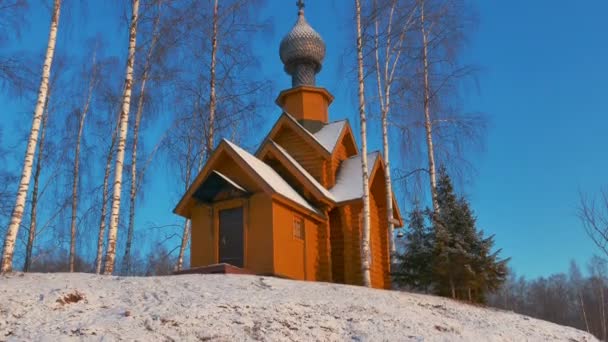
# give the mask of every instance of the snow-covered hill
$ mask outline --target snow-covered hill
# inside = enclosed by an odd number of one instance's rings
[[[16,274],[0,277],[0,340],[54,341],[70,339],[87,340],[121,340],[234,341],[255,340],[342,341],[346,340],[365,341],[433,341],[437,340],[496,341],[597,341],[585,332],[512,313],[472,306],[437,297],[330,284],[292,281],[266,277],[234,275],[191,275],[143,278],[127,277],[107,277],[85,274],[61,274]]]

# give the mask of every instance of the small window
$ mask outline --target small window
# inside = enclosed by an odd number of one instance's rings
[[[304,240],[304,236],[305,232],[304,222],[303,218],[298,216],[294,216],[293,227],[293,235],[295,239]]]

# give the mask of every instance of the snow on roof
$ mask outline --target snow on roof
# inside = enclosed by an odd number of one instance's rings
[[[270,143],[274,145],[302,174],[325,196],[333,201],[334,199],[333,195],[324,187],[311,175],[307,171],[282,147],[274,141],[270,140]]]
[[[246,192],[246,190],[235,182],[223,174],[215,170],[211,171],[216,174],[237,189],[241,191]]]
[[[317,132],[313,134],[320,144],[324,146],[325,149],[331,152],[333,151],[344,128],[346,124],[347,120],[341,120],[339,121],[333,122],[326,124]]]
[[[283,112],[283,114],[296,124],[300,128],[307,134],[322,147],[328,152],[331,154],[332,150],[327,149],[327,147],[314,135],[298,122],[297,119],[290,114],[286,112]]]
[[[260,175],[269,186],[276,192],[310,210],[318,214],[318,211],[311,205],[299,194],[272,168],[248,152],[226,139],[222,140],[227,143],[254,171]]]
[[[357,155],[343,161],[340,167],[337,175],[336,184],[330,191],[334,197],[335,202],[342,202],[355,199],[362,198],[363,194],[363,180],[361,164],[361,155]],[[368,174],[371,172],[380,154],[377,151],[375,152],[368,153]]]

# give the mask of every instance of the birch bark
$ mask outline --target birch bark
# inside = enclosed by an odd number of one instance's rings
[[[405,22],[401,22],[401,29],[397,42],[393,44],[392,38],[393,20],[397,5],[397,0],[391,2],[386,29],[386,34],[384,50],[384,55],[380,56],[381,46],[380,48],[379,10],[377,1],[374,1],[375,10],[376,14],[374,18],[375,33],[374,38],[374,50],[377,87],[381,116],[382,138],[384,162],[385,166],[385,183],[387,216],[389,240],[389,250],[391,257],[391,264],[396,263],[396,249],[394,237],[393,195],[389,153],[390,152],[389,141],[388,117],[391,110],[391,89],[402,50],[403,43],[407,32],[411,25],[414,12],[413,10],[407,18]],[[383,64],[381,61],[383,56]]]
[[[133,143],[131,159],[131,173],[130,196],[129,218],[127,238],[125,252],[123,259],[123,274],[129,274],[131,267],[131,249],[134,231],[135,217],[135,208],[138,184],[137,169],[137,156],[139,132],[143,110],[146,85],[149,76],[154,49],[159,37],[158,29],[160,20],[160,11],[162,2],[159,2],[158,14],[155,18],[153,26],[153,35],[146,57],[139,95],[137,109],[133,131]]]
[[[209,158],[214,149],[215,135],[216,105],[216,65],[217,55],[218,35],[219,1],[215,0],[214,3],[213,12],[211,46],[210,81],[210,87],[209,114],[207,138],[206,144],[201,146],[201,148],[205,148],[205,154],[201,153],[201,156],[199,160],[198,172],[202,171],[203,162]],[[190,220],[185,220],[180,247],[176,268],[178,271],[182,269],[183,265],[183,259],[189,238],[191,226]],[[190,168],[188,168],[187,173],[186,188],[189,184],[190,174]]]
[[[423,54],[424,92],[424,104],[425,124],[424,122],[426,136],[427,150],[432,201],[434,211],[438,213],[440,209],[438,204],[435,156],[433,143],[432,124],[430,110],[430,103],[431,97],[429,77],[428,48],[428,32],[425,25],[425,0],[420,0],[420,13],[421,31],[423,43]]]
[[[213,28],[211,40],[212,45],[210,71],[210,87],[209,122],[209,129],[205,160],[207,160],[213,150],[214,146],[215,121],[216,105],[216,57],[217,53],[218,17],[218,0],[215,0],[213,11]]]
[[[23,269],[24,272],[28,272],[31,265],[32,253],[35,240],[37,227],[37,212],[39,181],[43,163],[44,144],[49,111],[48,104],[50,96],[50,89],[45,104],[45,109],[42,120],[42,124],[38,149],[38,156],[34,173],[34,181],[32,195],[32,200],[30,216],[30,226],[28,232],[28,238],[26,248],[26,252]]]
[[[101,270],[103,254],[103,245],[105,236],[106,226],[107,209],[108,195],[109,181],[111,170],[111,163],[113,159],[114,148],[116,144],[116,140],[118,132],[117,131],[118,125],[113,131],[111,142],[108,152],[106,162],[103,185],[102,190],[102,202],[100,222],[98,235],[98,239],[96,259],[95,263],[96,269],[96,274],[100,274]]]
[[[132,0],[132,14],[130,26],[128,55],[125,76],[125,81],[120,121],[115,169],[115,173],[113,189],[113,196],[108,237],[108,245],[106,255],[104,274],[111,275],[114,271],[116,251],[116,243],[119,220],[122,183],[122,176],[126,141],[128,129],[128,122],[133,80],[133,71],[135,59],[137,24],[138,18],[139,0]]]
[[[2,258],[0,262],[0,273],[11,272],[16,239],[23,215],[31,176],[34,156],[36,150],[44,107],[48,94],[49,80],[55,49],[60,14],[61,0],[54,0],[53,13],[49,33],[48,42],[37,101],[34,112],[32,125],[25,155],[20,181],[13,211],[4,242]]]
[[[176,266],[176,270],[178,271],[182,270],[183,266],[183,261],[187,244],[189,239],[190,232],[191,226],[191,221],[187,218],[184,223],[181,242],[178,256]],[[193,144],[191,137],[195,137],[194,136],[191,128],[187,136],[186,165],[186,170],[184,182],[185,188],[185,192],[188,189],[191,177],[191,173],[192,165],[194,161],[192,157]],[[199,158],[198,172],[202,171],[202,164]],[[193,114],[193,120],[195,115]]]
[[[371,253],[370,248],[370,207],[367,150],[366,114],[365,109],[364,84],[363,61],[363,43],[361,23],[361,4],[360,0],[355,0],[357,38],[358,89],[361,134],[361,163],[363,182],[363,205],[362,230],[361,253],[361,269],[363,285],[367,287],[371,287],[370,257]]]
[[[80,154],[80,149],[83,131],[86,118],[92,97],[93,91],[96,81],[96,72],[94,69],[92,73],[87,96],[82,112],[79,119],[79,125],[74,155],[73,173],[71,219],[70,242],[69,265],[69,272],[74,272],[75,264],[77,229],[77,210],[79,198],[78,193],[79,176]],[[95,57],[93,57],[93,67],[96,65]]]

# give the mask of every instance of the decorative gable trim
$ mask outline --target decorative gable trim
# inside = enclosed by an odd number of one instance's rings
[[[288,112],[283,112],[270,131],[263,140],[262,144],[255,154],[258,155],[267,140],[273,140],[282,127],[286,125],[291,128],[305,141],[312,147],[320,153],[323,158],[328,159],[331,157],[331,151],[329,151],[318,141],[316,137],[305,128],[292,116]]]
[[[202,183],[213,170],[213,165],[215,164],[221,153],[227,153],[239,167],[247,170],[254,180],[261,185],[264,192],[271,194],[273,198],[277,199],[293,207],[298,209],[308,216],[312,216],[318,219],[324,219],[321,213],[303,198],[284,180],[269,166],[263,162],[234,144],[224,139],[215,150],[203,169],[197,176],[195,180],[190,186],[174,210],[174,213],[187,218],[190,218],[190,210],[196,200],[192,197]]]
[[[306,189],[310,191],[318,200],[325,202],[329,204],[334,204],[335,200],[330,192],[325,188],[309,173],[282,147],[272,140],[267,140],[258,154],[261,159],[269,153],[271,153],[293,174],[304,184],[306,185]]]

